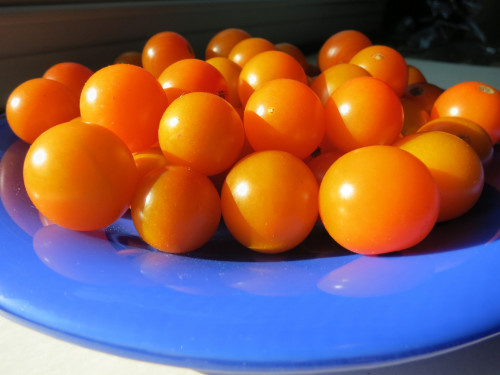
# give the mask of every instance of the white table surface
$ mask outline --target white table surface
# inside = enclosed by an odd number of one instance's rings
[[[7,375],[57,375],[61,374],[82,375],[105,375],[109,374],[132,375],[196,375],[201,373],[193,370],[178,368],[128,359],[86,348],[60,340],[21,325],[0,315],[0,375]],[[496,336],[481,342],[443,354],[406,363],[378,368],[335,373],[351,375],[500,375],[500,336]],[[444,88],[463,81],[478,81],[500,88],[500,68],[492,67],[484,67],[432,62],[412,59],[407,59],[408,63],[419,67],[430,82]]]

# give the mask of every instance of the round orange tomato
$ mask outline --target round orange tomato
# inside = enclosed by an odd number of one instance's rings
[[[403,127],[403,108],[400,100],[392,88],[381,80],[371,77],[359,77],[349,80],[336,89],[327,101],[325,106],[326,118],[326,133],[333,145],[340,150],[347,151],[364,146],[380,144],[392,144],[398,137]]]
[[[158,81],[149,72],[137,66],[128,64],[114,64],[99,70],[90,77],[83,88],[80,100],[81,121],[98,124],[115,132],[128,146],[133,153],[147,149],[158,141],[158,125],[161,117],[167,106],[166,94]]]
[[[479,198],[484,184],[484,174],[481,162],[473,148],[466,142],[455,135],[440,131],[431,131],[412,134],[397,141],[394,145],[413,154],[427,166],[435,180],[439,191],[439,210],[438,221],[444,221],[456,218],[462,215],[472,208]]]
[[[53,65],[45,71],[42,77],[55,80],[61,82],[71,89],[77,98],[79,98],[83,87],[85,83],[94,72],[89,68],[82,64],[71,62],[64,62]]]
[[[185,253],[196,249],[208,242],[218,227],[221,215],[220,200],[218,193],[208,177],[188,167],[171,165],[163,168],[156,169],[144,177],[137,188],[132,201],[131,208],[132,220],[141,238],[150,245],[160,250],[171,253]]]
[[[325,227],[334,240],[347,249],[360,254],[378,254],[396,251],[412,247],[424,239],[434,227],[439,209],[439,195],[433,178],[426,166],[411,154],[395,147],[382,145],[376,145],[361,148],[347,153],[340,157],[327,171],[320,186],[319,197],[320,216]]]
[[[406,89],[404,94],[404,98],[411,100],[417,103],[430,113],[434,103],[439,96],[443,93],[443,89],[433,84],[426,82],[421,82],[417,83],[409,84]]]
[[[424,75],[420,69],[412,65],[408,65],[408,85],[410,85],[414,83],[420,83],[427,82],[427,81]]]
[[[152,147],[152,148],[133,154],[133,155],[137,170],[138,180],[140,180],[147,174],[153,170],[164,167],[169,163],[164,156],[163,153],[159,147]]]
[[[117,64],[121,63],[130,64],[142,67],[142,53],[138,51],[127,51],[122,53],[115,58],[114,63]]]
[[[227,100],[236,108],[241,107],[242,105],[239,97],[238,86],[239,76],[241,72],[241,67],[226,57],[214,57],[205,61],[215,67],[222,75],[225,79],[227,84],[228,96]]]
[[[254,37],[244,39],[236,44],[231,50],[228,56],[229,59],[237,64],[242,67],[253,57],[262,52],[273,50],[275,50],[275,45],[266,39]]]
[[[401,101],[403,107],[404,117],[403,127],[401,131],[402,135],[408,135],[417,132],[423,125],[429,121],[430,114],[417,102],[403,97],[402,96]]]
[[[324,176],[326,172],[335,161],[343,155],[343,153],[339,151],[329,151],[320,154],[314,157],[309,161],[308,160],[307,165],[311,170],[315,176],[319,186],[320,185]]]
[[[489,135],[493,144],[496,144],[500,139],[500,92],[492,86],[483,83],[470,81],[457,84],[447,89],[437,98],[431,111],[431,119],[449,116],[466,118],[480,125]]]
[[[290,43],[284,42],[281,43],[279,43],[275,44],[275,49],[279,51],[284,52],[295,58],[296,61],[301,65],[305,72],[309,69],[309,64],[306,57],[300,48]]]
[[[286,152],[272,150],[257,152],[249,155],[238,162],[229,172],[223,185],[221,194],[222,212],[224,222],[235,239],[245,246],[256,251],[266,253],[277,253],[286,251],[300,244],[310,233],[317,219],[318,213],[318,187],[315,177],[306,165],[298,158]]]
[[[28,151],[24,164],[24,178],[26,190],[35,207],[52,222],[69,229],[86,231],[103,228],[111,224],[121,216],[129,206],[136,184],[137,174],[133,156],[127,147],[114,133],[99,125],[73,122],[53,126],[37,138]]]
[[[205,59],[207,60],[211,58],[218,57],[228,57],[231,50],[237,43],[245,39],[250,38],[250,34],[244,30],[237,28],[227,28],[216,33],[209,41],[206,47],[205,54]]]

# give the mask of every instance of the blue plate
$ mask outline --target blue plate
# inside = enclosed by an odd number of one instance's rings
[[[14,137],[3,116],[0,125],[0,238],[0,307],[7,316],[38,329],[79,344],[125,356],[215,373],[258,373],[267,372],[296,373],[326,372],[409,360],[471,343],[500,331],[500,246],[497,240],[500,227],[500,203],[498,161],[494,160],[488,176],[488,182],[478,203],[468,214],[458,219],[437,225],[427,239],[412,249],[388,255],[371,257],[350,253],[335,244],[319,224],[300,247],[280,255],[259,255],[239,246],[222,225],[205,247],[187,255],[164,254],[148,247],[137,235],[130,218],[126,215],[105,230],[82,233],[47,224],[27,198],[22,181],[22,164],[28,145]]]

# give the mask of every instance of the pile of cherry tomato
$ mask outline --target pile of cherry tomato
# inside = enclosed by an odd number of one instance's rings
[[[484,168],[492,158],[493,147],[500,139],[500,92],[486,83],[465,81],[445,90],[429,82],[418,68],[408,65],[401,53],[389,46],[373,44],[365,34],[354,30],[339,31],[326,40],[317,54],[317,64],[310,64],[298,47],[288,43],[277,44],[235,28],[219,31],[207,44],[204,58],[196,58],[188,39],[175,32],[165,31],[152,36],[141,51],[123,53],[110,65],[94,71],[78,63],[64,62],[50,67],[42,76],[24,82],[11,92],[6,108],[7,121],[16,135],[30,145],[23,168],[25,188],[35,207],[51,222],[80,232],[108,227],[129,209],[134,224],[143,241],[164,252],[183,253],[198,249],[212,238],[222,219],[233,237],[247,248],[264,253],[282,253],[300,244],[311,232],[318,220],[337,243],[349,250],[363,254],[378,254],[406,249],[422,241],[438,222],[452,220],[468,212],[478,200],[484,186]]]

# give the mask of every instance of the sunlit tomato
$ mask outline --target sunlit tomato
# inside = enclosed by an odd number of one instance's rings
[[[285,42],[281,42],[283,43],[279,43],[275,44],[275,49],[279,51],[284,52],[295,58],[297,62],[301,65],[305,72],[306,71],[308,70],[309,64],[306,57],[300,48],[296,46],[293,44]]]
[[[142,53],[142,66],[154,76],[157,77],[171,64],[179,60],[189,58],[195,58],[195,53],[189,41],[181,35],[175,32],[169,31],[164,31],[156,34],[149,38],[144,47]]]
[[[422,161],[429,169],[438,187],[440,199],[438,221],[446,221],[461,216],[474,206],[480,195],[484,184],[484,177],[483,168],[480,160],[473,148],[463,140],[452,134],[440,131],[430,131],[410,135],[397,141],[394,145],[411,153]]]
[[[136,167],[131,153],[127,147],[115,134],[99,125],[72,122],[58,125],[49,129],[37,138],[28,151],[24,164],[24,179],[27,192],[35,207],[52,222],[69,229],[85,231],[99,229],[111,224],[121,216],[129,206],[136,184]]]
[[[150,245],[162,251],[173,253],[185,253],[196,249],[207,243],[217,229],[221,217],[220,198],[214,186],[206,176],[188,167],[171,165],[152,171],[141,180],[134,195],[131,206],[132,220],[141,238]]]
[[[343,153],[339,151],[330,151],[328,152],[322,153],[317,156],[313,157],[307,164],[307,165],[311,170],[315,176],[319,186],[326,172],[329,168],[339,157],[343,155]]]
[[[245,39],[250,38],[250,34],[244,30],[237,28],[227,28],[216,33],[209,41],[206,47],[205,54],[205,59],[207,60],[214,57],[228,57],[230,52],[235,45],[239,42]]]
[[[159,82],[148,72],[142,68],[128,64],[114,64],[101,69],[92,75],[84,86],[80,100],[80,108],[82,121],[101,125],[115,132],[128,146],[132,152],[145,150],[157,142],[158,129],[159,121],[167,105],[166,95]]]
[[[398,137],[403,127],[403,109],[399,98],[389,86],[381,80],[370,77],[358,77],[347,81],[335,90],[325,105],[326,117],[326,132],[333,145],[343,151],[349,151],[359,147],[378,144],[392,144]]]
[[[418,129],[418,132],[433,131],[439,130],[453,134],[459,137],[471,145],[476,152],[483,163],[483,164],[489,161],[493,154],[493,146],[487,132],[477,124],[470,120],[458,117],[442,117],[429,121]]]
[[[222,172],[233,164],[240,154],[244,143],[244,130],[241,118],[233,107],[225,100],[213,94],[201,92],[194,92],[183,95],[170,104],[161,119],[159,130],[159,140],[160,146],[167,160],[173,164],[177,164],[189,166],[204,174],[211,176]]]
[[[117,64],[121,63],[130,64],[142,67],[142,53],[138,51],[127,51],[122,53],[115,58],[114,63]]]
[[[500,140],[500,94],[497,89],[489,85],[477,82],[468,81],[457,84],[445,90],[436,100],[431,112],[431,119],[449,116],[466,118],[480,125],[489,135],[494,145]]]
[[[42,77],[58,81],[64,84],[72,90],[75,95],[79,98],[83,87],[85,83],[94,72],[86,66],[75,62],[62,62],[52,66],[44,72]]]
[[[354,55],[359,51],[367,47],[372,45],[371,40],[362,32],[355,30],[344,30],[334,34],[327,39],[321,47],[318,56],[318,65],[321,71],[324,71],[330,67],[342,63],[348,63]]]
[[[232,61],[225,57],[214,57],[205,61],[215,67],[222,75],[226,81],[227,85],[228,92],[228,96],[227,100],[235,107],[241,107],[242,105],[239,96],[238,88],[238,84],[239,76],[241,72],[241,67]]]
[[[418,103],[402,96],[401,101],[403,107],[404,117],[403,127],[401,131],[402,135],[408,135],[417,132],[419,128],[429,121],[430,114]]]
[[[275,45],[266,39],[255,37],[250,37],[252,38],[247,38],[241,41],[234,46],[228,56],[229,59],[237,64],[242,67],[253,57],[258,54],[266,51],[275,50]]]
[[[286,152],[273,150],[253,153],[242,159],[230,170],[223,185],[221,194],[222,210],[224,221],[232,235],[243,245],[255,251],[266,253],[278,253],[291,249],[303,241],[311,231],[317,219],[318,213],[318,187],[315,177],[309,169],[301,160]]]
[[[433,105],[437,98],[442,94],[444,90],[436,85],[426,82],[421,82],[408,85],[404,93],[404,97],[413,101],[421,105],[426,111],[430,113]]]
[[[408,85],[410,85],[416,83],[420,83],[427,82],[427,81],[424,75],[420,69],[412,65],[407,65],[408,69]]]
[[[171,64],[161,74],[158,79],[164,90],[167,96],[168,102],[171,102],[181,95],[191,92],[206,92],[214,94],[226,99],[228,98],[228,86],[224,77],[215,67],[205,61],[197,59],[184,59]]]
[[[324,104],[333,92],[343,83],[352,78],[363,76],[370,76],[370,74],[364,69],[357,65],[346,63],[335,65],[325,70],[314,79],[310,86],[316,93]]]
[[[46,78],[35,78],[22,83],[13,90],[8,98],[6,106],[6,118],[12,130],[16,135],[27,143],[31,143],[42,133],[53,126],[70,120],[80,115],[78,97],[65,85],[57,81]]]
[[[320,216],[327,231],[340,245],[354,252],[365,254],[376,254],[397,251],[414,246],[426,237],[432,229],[436,221],[439,205],[439,197],[435,182],[426,166],[411,154],[395,147],[383,145],[375,145],[361,148],[347,153],[339,158],[327,171],[320,186],[319,197]]]
[[[239,78],[238,90],[241,103],[245,106],[251,94],[257,89],[263,86],[263,84],[272,80],[284,78],[297,80],[307,85],[307,77],[301,65],[290,55],[280,51],[267,51],[259,54],[250,59],[244,66],[241,71]]]
[[[245,131],[248,141],[254,150],[258,151],[267,150],[280,150],[289,152],[302,159],[311,154],[319,145],[325,135],[325,113],[323,105],[315,93],[306,84],[290,79],[277,79],[269,82],[254,92],[246,105],[244,115],[244,123]]]
[[[395,91],[398,96],[402,96],[404,93],[408,83],[408,70],[406,62],[403,56],[396,49],[383,45],[372,45],[361,50],[353,56],[349,63],[358,65],[368,71],[372,76],[386,82]]]
[[[138,180],[141,180],[146,174],[155,169],[165,167],[168,163],[163,153],[159,147],[153,147],[142,152],[134,153],[133,155],[137,170]]]

